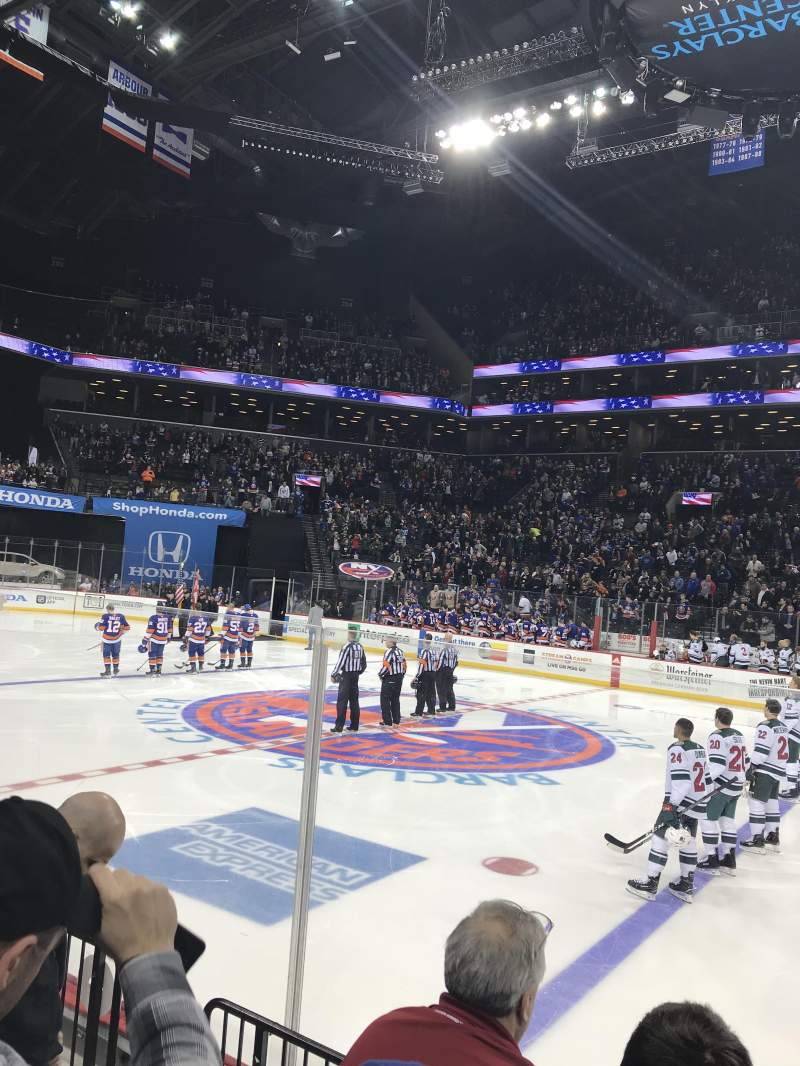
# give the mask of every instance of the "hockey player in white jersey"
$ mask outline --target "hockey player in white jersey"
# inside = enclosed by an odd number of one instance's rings
[[[709,648],[698,632],[691,632],[687,650],[687,658],[690,663],[701,664],[706,661],[706,653]]]
[[[766,641],[762,641],[757,652],[757,668],[759,672],[766,673],[771,673],[775,671],[776,666],[775,655],[775,651],[769,647]]]
[[[780,793],[780,798],[796,802],[800,797],[800,783],[798,779],[798,760],[800,756],[800,679],[795,675],[789,679],[787,694],[781,701],[781,710],[780,719],[788,730],[788,759],[786,769],[786,790]]]
[[[728,658],[729,646],[716,635],[714,634],[708,648],[708,654],[709,662],[713,665],[728,666]]]
[[[788,755],[788,732],[784,723],[779,720],[781,705],[777,699],[766,699],[765,717],[756,730],[755,742],[747,775],[750,782],[751,793],[749,798],[751,839],[742,844],[743,851],[763,855],[767,849],[775,853],[780,852],[780,813],[778,796],[781,785],[785,778]]]
[[[680,877],[668,885],[670,892],[678,898],[688,903],[693,902],[694,873],[697,863],[696,837],[698,821],[704,814],[711,782],[706,749],[691,739],[695,727],[690,720],[681,717],[675,724],[673,741],[667,751],[665,798],[652,836],[646,878],[627,881],[627,891],[650,902],[656,899],[661,875],[667,862],[669,842],[679,846]]]
[[[731,641],[728,654],[729,665],[735,669],[749,669],[752,656],[752,647],[745,641],[741,641],[736,634],[731,634]]]
[[[736,876],[736,804],[743,792],[749,760],[743,735],[736,729],[732,728],[733,712],[721,706],[715,713],[715,730],[710,734],[706,745],[713,792],[709,799],[702,825],[702,838],[707,854],[697,865],[697,869],[716,876],[721,872],[732,876]]]
[[[782,675],[790,675],[792,672],[792,668],[795,662],[795,656],[791,648],[791,644],[789,640],[784,638],[779,641],[778,646],[777,665],[778,673]]]

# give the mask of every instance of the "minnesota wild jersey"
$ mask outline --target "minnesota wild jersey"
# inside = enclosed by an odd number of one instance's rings
[[[739,796],[743,790],[749,759],[743,735],[734,728],[726,727],[710,733],[707,743],[709,770],[715,788],[719,788],[722,794],[730,796]]]
[[[675,740],[668,748],[665,790],[665,799],[674,806],[684,803],[690,805],[701,804],[707,797],[711,782],[706,749],[692,740],[679,741]],[[700,809],[690,812],[692,817],[699,817]]]
[[[751,760],[752,765],[755,770],[780,782],[785,778],[788,759],[788,731],[785,724],[778,719],[768,719],[761,722],[756,729],[755,745]]]

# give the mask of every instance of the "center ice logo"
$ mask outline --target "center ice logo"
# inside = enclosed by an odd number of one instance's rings
[[[363,729],[379,722],[378,697],[362,697],[361,731],[356,735],[325,738],[321,750],[322,761],[383,769],[498,774],[559,771],[592,764],[612,756],[615,747],[609,740],[585,726],[553,718],[536,711],[470,701],[462,703],[461,712],[387,733]],[[237,744],[259,743],[290,758],[303,759],[308,694],[301,691],[235,693],[198,701],[183,708],[182,716],[186,723],[206,735]],[[325,723],[332,724],[335,717],[335,695],[331,693],[326,698]]]

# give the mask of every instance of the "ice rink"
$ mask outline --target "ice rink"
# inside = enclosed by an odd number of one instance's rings
[[[626,894],[625,879],[644,874],[647,848],[624,857],[605,847],[604,831],[631,839],[651,826],[663,795],[664,755],[677,716],[692,717],[701,742],[712,727],[713,705],[459,667],[459,712],[385,733],[377,725],[378,657],[373,653],[362,684],[362,732],[323,737],[314,877],[301,1031],[343,1052],[368,1021],[391,1007],[435,1001],[442,989],[443,941],[453,926],[483,898],[506,897],[552,916],[545,981],[523,1049],[540,1066],[618,1063],[627,1037],[644,1011],[663,1000],[695,999],[712,1004],[741,1036],[757,1063],[796,1061],[794,1014],[799,937],[796,911],[800,862],[796,809],[787,811],[781,856],[741,857],[737,879],[698,877],[695,903],[683,905],[664,889],[652,905]],[[163,880],[176,894],[181,921],[206,939],[209,948],[190,976],[200,1000],[222,995],[277,1020],[283,1020],[304,728],[311,655],[298,644],[258,642],[254,670],[188,676],[173,665],[184,660],[176,644],[167,649],[165,677],[148,678],[136,648],[142,624],[124,639],[121,678],[104,681],[91,620],[34,619],[5,610],[0,615],[4,653],[0,662],[0,796],[18,793],[58,805],[75,790],[98,789],[112,793],[128,816],[128,837],[118,864]],[[750,741],[758,712],[734,709],[735,721]],[[410,713],[414,701],[406,682],[402,714]],[[667,873],[677,876],[677,857],[672,855]]]

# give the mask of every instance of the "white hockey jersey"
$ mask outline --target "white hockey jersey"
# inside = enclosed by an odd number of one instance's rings
[[[789,674],[795,659],[795,656],[791,648],[781,648],[778,652],[778,672],[782,674]]]
[[[779,719],[787,728],[789,735],[789,739],[796,743],[800,743],[800,690],[790,690],[789,694],[781,700],[781,713]]]
[[[701,663],[705,662],[705,653],[707,650],[707,644],[701,639],[689,641],[687,652],[688,660],[693,663]]]
[[[730,665],[741,669],[749,667],[752,655],[752,649],[750,645],[742,640],[731,645],[729,649],[729,661]]]
[[[773,649],[766,647],[758,649],[758,670],[761,672],[772,672],[775,668],[775,653]]]
[[[668,747],[665,790],[665,800],[675,806],[682,803],[692,806],[697,805],[696,809],[687,812],[692,817],[698,817],[702,811],[703,801],[707,799],[712,780],[709,770],[706,749],[692,740],[682,741],[675,741]]]
[[[721,640],[711,641],[708,649],[709,659],[712,664],[716,662],[720,657],[727,657],[729,650],[729,646]]]
[[[785,778],[788,759],[788,731],[785,724],[779,720],[763,720],[756,729],[755,744],[751,759],[751,763],[754,769],[780,782]]]
[[[723,795],[736,796],[741,794],[744,786],[749,759],[743,735],[736,729],[726,727],[715,731],[709,735],[707,745],[709,770],[715,788],[720,788]]]

